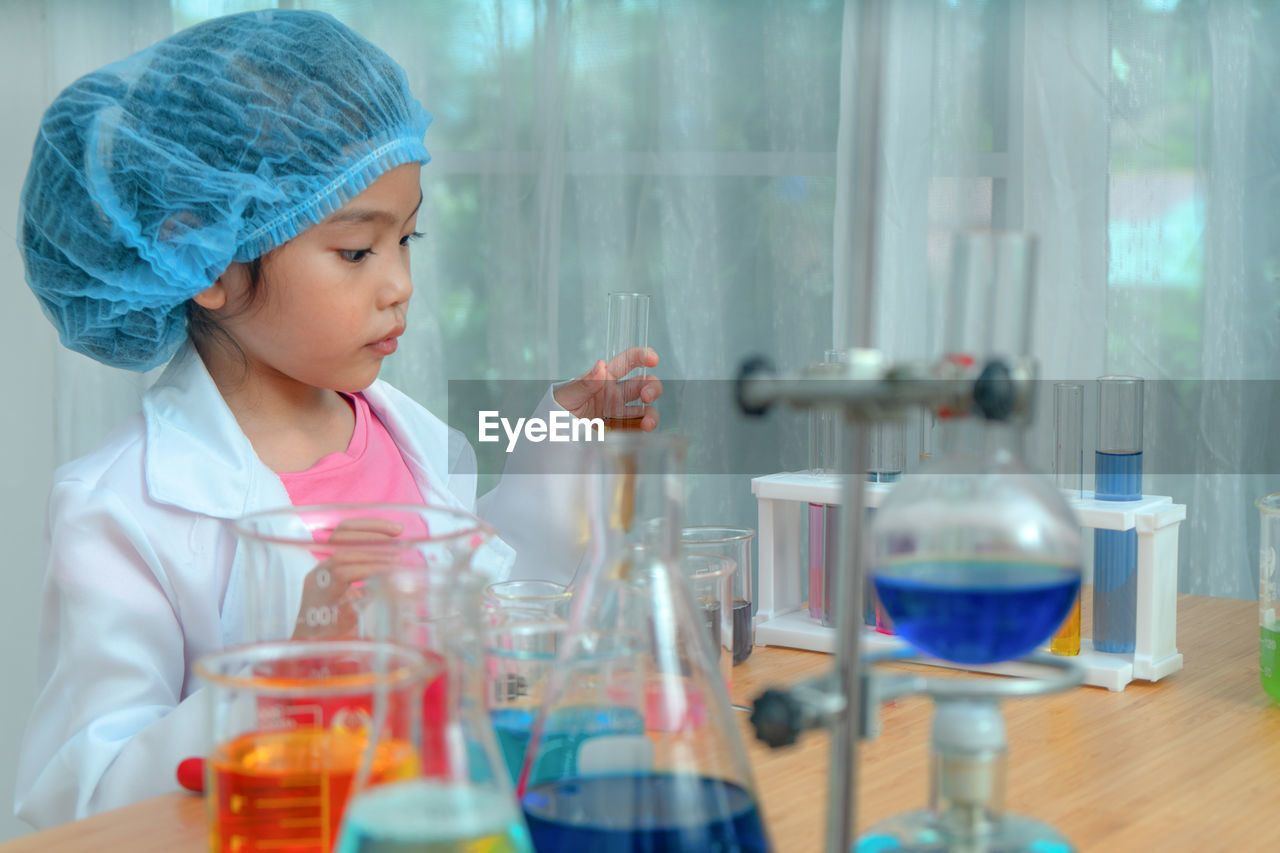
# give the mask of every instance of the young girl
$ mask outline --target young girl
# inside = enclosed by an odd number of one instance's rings
[[[475,454],[441,421],[377,378],[383,360],[396,351],[412,290],[408,249],[422,197],[419,181],[428,116],[410,92],[405,74],[387,55],[326,14],[276,11],[229,16],[186,30],[75,82],[57,98],[42,120],[21,202],[21,245],[29,283],[67,346],[108,364],[140,371],[169,362],[135,418],[118,428],[100,450],[57,471],[49,505],[49,549],[38,657],[38,694],[19,760],[15,811],[39,828],[172,790],[179,760],[207,753],[205,707],[191,673],[195,659],[238,638],[240,614],[227,595],[239,582],[235,538],[225,521],[264,508],[339,500],[441,502],[476,510]],[[485,497],[479,508],[515,550],[516,572],[546,576],[545,566],[576,566],[574,524],[536,517],[549,502],[537,476],[521,476]],[[656,353],[637,349],[554,389],[554,403],[581,417],[606,416],[626,396],[652,403],[662,391],[657,379],[619,386],[611,380],[639,364],[657,365]],[[644,428],[656,427],[656,413],[646,409]]]

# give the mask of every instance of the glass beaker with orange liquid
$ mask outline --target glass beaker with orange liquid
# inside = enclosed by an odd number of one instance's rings
[[[212,750],[205,763],[205,787],[212,853],[281,853],[329,853],[333,848],[350,791],[414,777],[420,772],[422,695],[435,669],[417,650],[364,640],[331,640],[307,642],[284,641],[235,647],[200,658],[195,671],[209,685]]]

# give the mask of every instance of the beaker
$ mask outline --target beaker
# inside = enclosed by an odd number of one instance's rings
[[[562,584],[547,580],[525,579],[498,582],[489,585],[485,591],[485,603],[492,610],[511,608],[526,610],[532,609],[544,611],[549,617],[567,618],[573,594],[571,589]]]
[[[468,512],[442,506],[352,503],[278,508],[244,516],[233,523],[239,544],[236,560],[244,569],[232,578],[241,584],[228,592],[228,606],[235,609],[237,597],[242,615],[241,642],[371,636],[370,578],[380,573],[424,567],[461,573],[476,567],[493,573],[504,570],[491,528]]]
[[[709,642],[680,568],[684,443],[672,434],[614,433],[591,450],[599,465],[590,479],[590,558],[572,608],[570,626],[529,744],[518,790],[535,848],[542,853],[561,851],[661,850],[666,851],[762,851],[770,849],[757,807],[751,772],[720,674],[711,664]]]
[[[1277,555],[1280,550],[1280,493],[1273,493],[1257,499],[1255,503],[1260,513],[1259,560],[1260,591],[1259,598],[1260,630],[1260,678],[1264,691],[1274,700],[1280,703],[1280,652],[1277,645],[1280,640],[1280,623],[1276,610],[1280,597],[1277,586],[1280,575],[1277,568]]]
[[[733,579],[737,566],[730,558],[694,552],[695,546],[684,543],[681,562],[693,596],[693,600],[706,628],[714,665],[721,671],[727,692],[732,689],[733,630],[732,607],[734,598]]]
[[[870,456],[866,472],[866,481],[876,483],[892,483],[900,480],[905,467],[905,435],[906,425],[905,421],[886,421],[869,426],[869,442]]]
[[[205,763],[205,794],[210,828],[210,850],[229,853],[286,849],[298,853],[331,853],[352,787],[370,787],[418,776],[423,686],[435,671],[420,654],[396,645],[359,640],[283,641],[235,647],[199,658],[194,669],[207,684],[213,748]]]
[[[438,668],[440,674],[427,685],[422,704],[422,748],[418,771],[414,778],[355,792],[344,820],[337,853],[354,853],[390,849],[530,851],[527,834],[488,714],[481,594],[487,578],[474,573],[433,566],[403,567],[377,575],[371,595],[380,605],[380,618],[374,623],[378,637],[415,650]]]
[[[729,558],[737,566],[732,575],[733,598],[730,610],[733,638],[733,665],[739,665],[749,657],[754,647],[752,547],[755,531],[749,528],[710,526],[691,526],[683,528],[681,540],[685,548],[700,553]]]
[[[502,757],[513,784],[518,780],[535,719],[542,704],[551,675],[556,665],[558,649],[568,624],[565,620],[550,617],[544,611],[508,608],[493,612],[485,633],[487,696],[490,717]]]

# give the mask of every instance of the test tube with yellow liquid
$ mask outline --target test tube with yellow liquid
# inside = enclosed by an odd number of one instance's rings
[[[1082,498],[1083,475],[1083,386],[1078,383],[1054,383],[1055,439],[1054,474],[1055,482],[1069,502],[1077,502]],[[1078,592],[1075,601],[1066,618],[1050,642],[1050,650],[1053,654],[1072,656],[1080,653],[1081,611],[1080,596]]]

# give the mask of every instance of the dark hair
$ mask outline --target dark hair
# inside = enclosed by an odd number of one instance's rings
[[[212,312],[200,305],[193,299],[188,299],[186,304],[187,322],[187,334],[199,351],[214,346],[221,346],[238,355],[243,367],[247,372],[248,362],[239,346],[217,321]],[[247,262],[248,286],[248,300],[245,309],[252,308],[262,294],[264,255]]]

